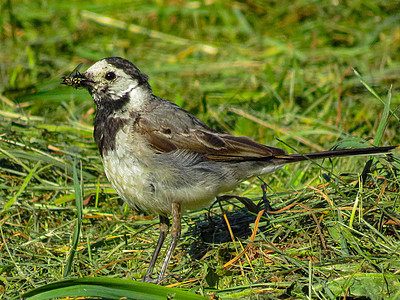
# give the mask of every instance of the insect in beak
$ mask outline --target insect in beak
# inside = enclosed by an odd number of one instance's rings
[[[81,68],[82,64],[81,62],[70,74],[70,75],[62,77],[63,81],[60,83],[63,84],[73,87],[77,89],[80,87],[84,87],[86,83],[90,82],[86,77],[84,73],[80,73],[79,70]]]

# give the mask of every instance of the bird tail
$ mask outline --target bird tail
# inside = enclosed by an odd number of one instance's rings
[[[281,159],[287,163],[297,162],[301,161],[318,159],[349,156],[367,155],[388,154],[394,149],[398,148],[400,149],[399,145],[395,146],[372,147],[364,148],[340,149],[317,152],[302,154],[292,154],[288,155],[276,156],[276,158]]]

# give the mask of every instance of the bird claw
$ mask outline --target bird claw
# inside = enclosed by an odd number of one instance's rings
[[[163,280],[159,278],[153,278],[149,276],[145,276],[142,280],[142,282],[144,282],[156,284],[158,285]]]

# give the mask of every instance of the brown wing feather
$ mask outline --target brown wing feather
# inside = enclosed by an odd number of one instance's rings
[[[142,113],[135,117],[133,122],[134,130],[142,134],[147,140],[150,146],[160,153],[167,153],[172,151],[183,150],[199,153],[212,160],[221,161],[235,161],[261,159],[276,158],[283,164],[310,159],[317,159],[329,157],[382,153],[388,152],[393,149],[400,146],[347,149],[335,150],[304,154],[297,154],[287,155],[282,149],[266,146],[258,143],[246,137],[238,137],[226,134],[218,133],[209,128],[203,123],[179,107],[168,101],[158,98],[154,98],[153,108],[146,113]]]
[[[285,155],[284,151],[280,149],[263,145],[256,142],[246,137],[236,137],[231,135],[218,133],[214,132],[201,122],[186,113],[185,111],[173,109],[173,113],[165,114],[165,110],[163,115],[171,115],[175,117],[167,120],[159,115],[155,116],[158,112],[153,111],[147,115],[141,115],[135,123],[135,131],[140,132],[148,141],[151,146],[156,150],[163,153],[170,152],[176,150],[186,150],[204,154],[207,158],[220,161],[235,160],[244,160],[264,158],[272,156]]]

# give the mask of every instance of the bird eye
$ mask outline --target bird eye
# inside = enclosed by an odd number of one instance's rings
[[[105,74],[105,79],[110,81],[111,80],[115,79],[116,78],[116,74],[113,72],[109,72]]]

